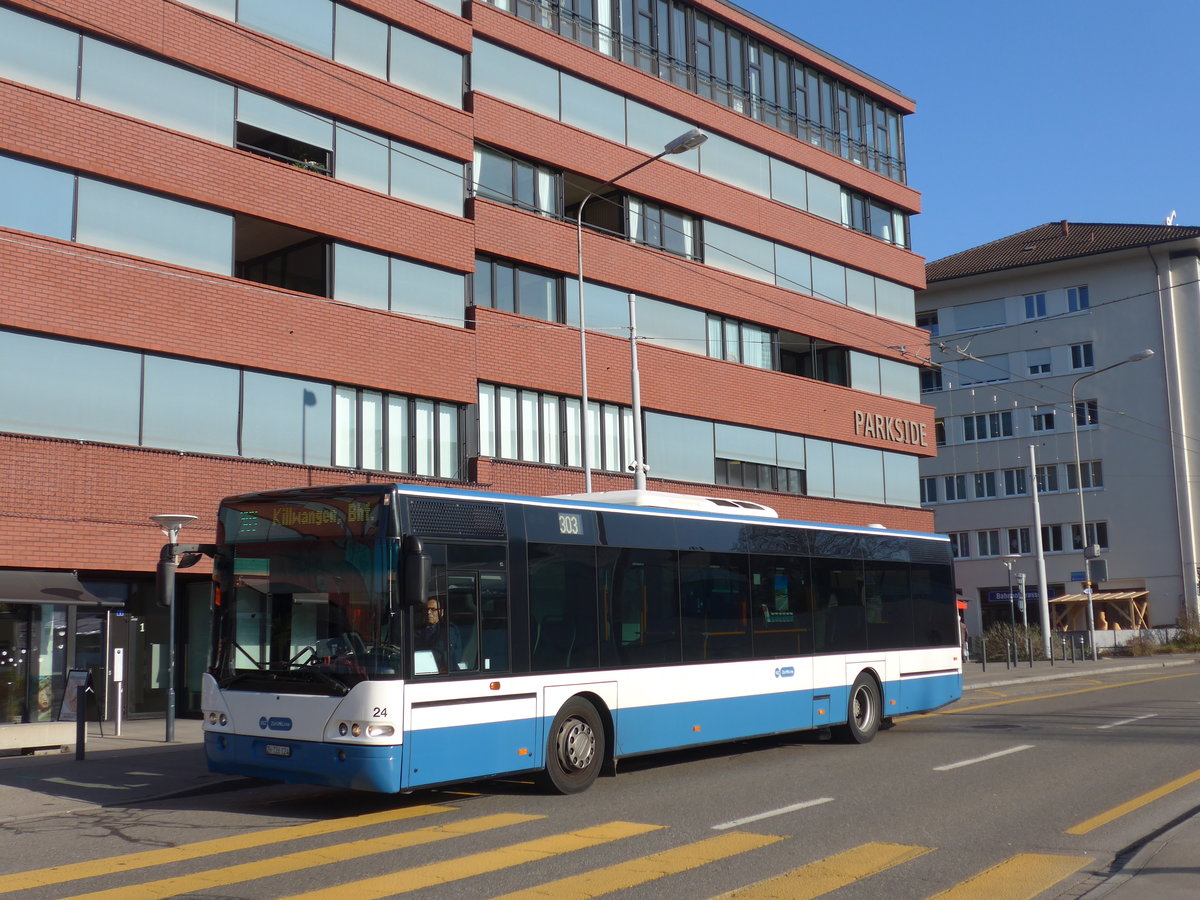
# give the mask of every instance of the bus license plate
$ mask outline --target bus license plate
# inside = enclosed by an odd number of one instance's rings
[[[288,745],[270,744],[265,744],[265,753],[270,756],[281,757],[290,757],[292,748]]]

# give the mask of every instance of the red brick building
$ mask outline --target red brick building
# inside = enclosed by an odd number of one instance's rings
[[[198,515],[181,540],[211,540],[218,499],[234,493],[311,484],[400,479],[533,495],[630,488],[633,453],[628,292],[637,294],[637,331],[649,488],[755,500],[791,518],[930,530],[933,516],[919,507],[917,459],[934,453],[932,412],[919,404],[913,289],[923,286],[923,261],[908,249],[908,220],[920,198],[905,182],[902,121],[914,104],[894,89],[725,2],[459,0],[136,0],[42,4],[2,0],[0,13],[0,387],[0,647],[23,661],[0,687],[0,722],[37,719],[68,668],[104,669],[114,647],[125,647],[138,683],[128,689],[132,714],[164,708],[164,615],[151,601],[154,562],[163,538],[148,516],[166,512]],[[205,662],[207,589],[201,565],[180,595],[181,710]],[[696,149],[647,162],[692,127],[708,136]],[[582,358],[586,348],[589,453],[582,453]],[[577,277],[582,257],[588,330],[581,346]]]

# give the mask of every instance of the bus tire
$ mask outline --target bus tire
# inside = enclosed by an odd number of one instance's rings
[[[548,739],[545,769],[541,779],[544,787],[551,792],[569,794],[582,792],[592,785],[599,773],[605,757],[605,733],[600,717],[592,704],[579,697],[573,697],[564,704],[555,718]]]
[[[866,672],[861,672],[851,687],[848,703],[847,723],[838,729],[839,736],[845,743],[867,744],[873,739],[880,728],[882,719],[881,712],[882,708],[879,687],[873,676]]]

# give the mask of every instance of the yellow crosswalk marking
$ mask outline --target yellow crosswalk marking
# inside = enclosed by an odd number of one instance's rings
[[[1084,835],[1116,819],[1195,782],[1200,780],[1200,769],[1182,777],[1067,829],[1067,834]]]
[[[663,826],[618,821],[569,833],[536,839],[460,858],[399,871],[386,875],[343,884],[290,897],[285,900],[343,900],[349,896],[357,900],[373,900],[476,876],[642,834],[659,829]]]
[[[1030,900],[1094,860],[1090,857],[1040,854],[1019,854],[960,883],[952,888],[935,895],[928,900]]]
[[[718,837],[710,838],[681,847],[504,895],[493,900],[536,900],[540,898],[554,898],[558,900],[586,900],[643,884],[771,844],[784,839],[778,836],[736,832],[729,832]]]
[[[22,872],[3,876],[4,891],[23,890],[119,872],[129,871],[228,852],[255,848],[272,844],[394,822],[454,810],[452,806],[429,806],[423,805],[351,817],[346,817],[266,830],[131,854]]]
[[[933,848],[918,846],[873,842],[833,856],[802,866],[775,878],[729,892],[721,897],[730,900],[810,900],[931,852]]]
[[[539,819],[544,816],[519,814],[497,814],[417,830],[286,854],[255,862],[228,866],[196,873],[75,896],[66,900],[143,900],[176,896],[237,883],[360,858]]]

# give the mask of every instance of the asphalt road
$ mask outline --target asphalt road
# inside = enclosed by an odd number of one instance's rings
[[[42,817],[8,825],[0,845],[0,873],[77,864],[86,868],[36,872],[28,882],[0,876],[0,893],[34,883],[13,896],[24,898],[175,896],[269,898],[298,896],[529,897],[701,898],[717,896],[799,898],[834,891],[836,900],[1080,897],[1113,858],[1199,805],[1200,779],[1163,791],[1197,773],[1196,738],[1200,724],[1200,673],[1189,669],[1134,671],[973,691],[960,703],[936,714],[907,718],[866,746],[839,745],[813,736],[752,742],[623,762],[617,778],[603,778],[583,796],[545,796],[526,782],[494,782],[459,792],[426,792],[394,797],[255,783],[133,807]]]

